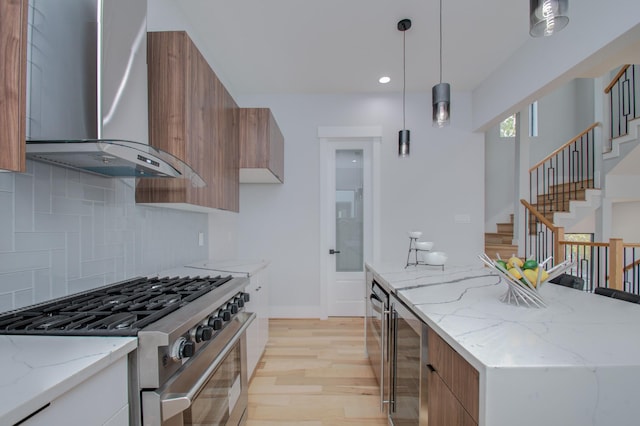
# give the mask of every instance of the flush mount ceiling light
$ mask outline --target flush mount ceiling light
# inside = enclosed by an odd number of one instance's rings
[[[406,31],[411,28],[411,19],[403,19],[397,23],[397,29],[403,32],[403,114],[403,129],[399,131],[398,150],[398,155],[401,157],[408,157],[410,153],[410,131],[406,129],[405,122],[405,107],[406,85],[406,51],[405,47]]]
[[[439,63],[439,67],[440,83],[432,87],[432,108],[433,106],[432,120],[433,126],[440,128],[449,125],[450,113],[450,84],[442,82],[442,0],[440,0],[439,15],[439,38],[440,42]]]
[[[536,37],[550,36],[560,31],[568,24],[569,20],[567,15],[568,11],[568,0],[530,0],[530,36]]]
[[[378,83],[384,84],[389,83],[391,79],[387,76],[382,76],[384,77],[380,77],[378,81],[380,82]]]

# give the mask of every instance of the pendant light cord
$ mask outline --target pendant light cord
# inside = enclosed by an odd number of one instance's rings
[[[403,130],[406,129],[405,120],[405,102],[406,80],[406,30],[404,30],[403,33]]]
[[[440,83],[442,83],[442,0],[440,0],[439,5],[439,30],[440,50],[440,79]]]

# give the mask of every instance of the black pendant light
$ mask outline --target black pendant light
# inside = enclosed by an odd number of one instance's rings
[[[568,11],[568,0],[530,0],[530,36],[536,37],[550,36],[560,31],[568,24],[569,20],[567,15]]]
[[[433,109],[432,118],[433,127],[440,127],[448,126],[450,117],[450,84],[442,82],[442,0],[440,0],[439,15],[439,41],[440,45],[439,58],[439,76],[440,74],[439,84],[432,87],[432,105]]]
[[[399,131],[398,150],[398,155],[401,157],[408,157],[410,153],[410,132],[405,125],[405,107],[406,85],[406,52],[405,47],[406,31],[411,28],[411,19],[403,19],[396,24],[398,30],[403,32],[403,129]]]

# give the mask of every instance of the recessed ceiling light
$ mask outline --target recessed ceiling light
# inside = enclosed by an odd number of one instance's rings
[[[379,83],[384,84],[389,83],[391,79],[387,76],[384,76],[379,79]]]

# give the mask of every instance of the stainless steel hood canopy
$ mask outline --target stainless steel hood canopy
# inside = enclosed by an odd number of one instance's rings
[[[174,177],[190,179],[193,186],[205,186],[204,182],[191,167],[173,155],[148,145],[148,113],[146,50],[146,24],[147,0],[29,0],[29,18],[27,108],[27,158],[104,176],[115,177]]]

